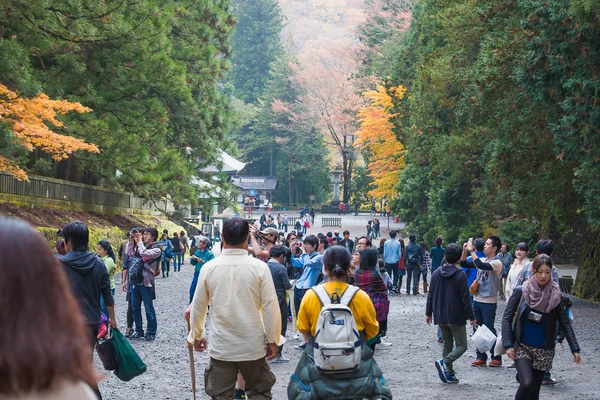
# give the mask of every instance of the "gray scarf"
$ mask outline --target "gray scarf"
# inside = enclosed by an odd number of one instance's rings
[[[560,288],[555,282],[551,281],[542,289],[535,280],[533,274],[523,285],[523,292],[524,300],[529,307],[530,308],[540,312],[548,313],[559,305],[562,299]]]

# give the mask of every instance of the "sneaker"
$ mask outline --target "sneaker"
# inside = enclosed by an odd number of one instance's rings
[[[294,348],[300,350],[304,350],[306,348],[306,344],[304,341],[303,343],[295,345]]]
[[[444,383],[448,383],[448,378],[449,374],[446,367],[443,359],[440,360],[435,362],[436,369],[437,369],[440,380]]]
[[[133,328],[127,328],[126,332],[124,336],[127,338],[130,338],[133,334],[135,332]]]
[[[487,366],[487,364],[486,360],[477,359],[471,363],[471,366],[478,367],[483,367]]]
[[[234,400],[242,399],[246,399],[246,397],[245,390],[236,388],[234,394]]]
[[[296,341],[301,341],[302,339],[302,334],[301,334],[298,332],[297,332],[293,334],[293,339]]]
[[[437,340],[438,343],[444,343],[444,340],[439,338]]]
[[[289,362],[290,360],[290,359],[280,354],[278,354],[276,358],[271,361],[274,363],[280,363]]]
[[[554,378],[550,377],[551,378],[543,379],[542,384],[543,385],[554,385],[558,382]]]
[[[145,337],[144,332],[135,332],[129,337],[132,339],[140,339]]]
[[[448,384],[457,384],[459,383],[459,379],[454,375],[448,375]]]
[[[500,360],[491,360],[488,364],[489,367],[502,367],[502,361]]]
[[[516,363],[512,362],[514,363],[510,365],[506,368],[510,368],[512,369],[516,368]]]
[[[380,341],[378,344],[378,346],[386,347],[390,347],[393,346],[393,343],[389,342],[385,342],[382,337]]]
[[[155,339],[155,335],[153,334],[146,334],[145,338],[147,342],[148,341],[154,341]]]

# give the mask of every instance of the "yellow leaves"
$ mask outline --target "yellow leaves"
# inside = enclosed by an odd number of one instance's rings
[[[47,122],[57,127],[62,127],[63,123],[57,119],[57,115],[63,115],[72,112],[82,113],[91,111],[91,109],[83,106],[79,103],[74,103],[63,100],[52,100],[46,95],[42,93],[31,99],[19,97],[16,93],[11,91],[4,85],[0,83],[0,121],[5,121],[9,123],[12,130],[14,142],[32,152],[36,147],[50,154],[54,160],[59,161],[66,158],[75,151],[82,150],[94,153],[100,153],[97,146],[73,137],[57,134],[48,127]],[[27,179],[26,173],[12,161],[0,156],[0,170],[8,173],[19,179]]]
[[[395,116],[391,111],[393,105],[392,98],[401,99],[406,92],[406,88],[402,86],[394,87],[388,91],[382,86],[378,85],[375,91],[371,91],[364,94],[370,104],[360,109],[358,115],[360,122],[360,127],[357,133],[358,138],[356,143],[368,149],[371,154],[368,169],[369,175],[374,179],[374,189],[368,193],[377,198],[385,197],[390,198],[395,194],[395,186],[398,180],[398,173],[405,168],[404,157],[404,147],[396,138],[393,132],[393,125],[390,119]]]

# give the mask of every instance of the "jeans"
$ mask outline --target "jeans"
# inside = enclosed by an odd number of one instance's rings
[[[193,298],[196,288],[200,271],[195,271],[193,277],[189,292],[190,298],[190,303],[192,302]]]
[[[100,296],[100,300],[101,312],[108,318],[109,318],[109,314],[104,301],[102,294]],[[111,290],[113,297],[115,293],[115,289],[111,289]]]
[[[180,252],[178,253],[174,253],[173,261],[174,271],[175,272],[180,271],[182,260],[182,253]]]
[[[297,315],[299,314],[300,306],[303,298],[305,294],[309,289],[304,289],[294,288],[294,304]]]
[[[162,266],[162,274],[164,278],[165,276],[165,272],[167,277],[169,276],[170,267],[170,263],[169,259],[166,259],[161,262]]]
[[[486,325],[495,336],[497,333],[494,327],[495,318],[496,314],[497,304],[493,303],[494,304],[484,303],[473,301],[473,307],[474,315],[478,326]],[[490,352],[492,360],[501,360],[503,356],[499,355],[494,355],[494,344]],[[482,353],[477,350],[477,360],[487,360],[487,353]]]
[[[157,322],[155,310],[153,304],[153,297],[152,288],[147,287],[140,285],[135,285],[131,294],[132,302],[132,311],[135,323],[135,330],[139,333],[144,333],[141,309],[141,305],[143,301],[147,319],[147,334],[151,334],[155,335],[157,330]]]
[[[393,285],[392,283],[393,288],[397,288],[398,286],[398,277],[399,279],[398,272],[398,262],[394,263],[385,263],[385,266],[386,270],[392,279]]]
[[[407,285],[406,294],[410,294],[411,281],[412,279],[413,289],[412,291],[415,296],[417,294],[418,288],[421,272],[419,264],[414,264],[410,262],[406,264],[407,278]]]
[[[132,303],[130,299],[128,302],[127,313],[127,328],[133,328],[134,323],[132,307]]]
[[[467,349],[467,334],[465,325],[438,326],[442,332],[444,342],[443,355],[444,362],[447,367],[450,374],[454,375],[455,373],[453,369],[453,363],[465,353]]]
[[[284,232],[287,233],[288,231],[288,224],[283,224]]]

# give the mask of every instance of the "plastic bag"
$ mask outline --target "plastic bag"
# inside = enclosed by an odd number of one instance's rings
[[[478,327],[476,331],[473,335],[472,340],[475,346],[479,351],[483,353],[488,351],[493,348],[496,337],[487,326],[483,325]]]
[[[116,350],[114,344],[114,338],[112,332],[110,332],[108,337],[101,339],[97,339],[96,348],[97,353],[103,365],[106,370],[114,370],[118,368],[118,360]]]
[[[506,354],[506,351],[503,345],[502,335],[503,334],[499,333],[497,338],[496,343],[494,347],[494,355],[499,355]]]
[[[140,375],[146,371],[146,366],[133,348],[119,330],[115,328],[112,332],[113,334],[114,346],[117,354],[118,366],[113,373],[122,381],[128,381],[139,375]]]

